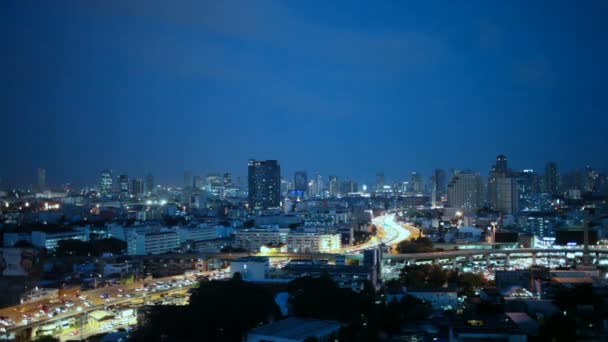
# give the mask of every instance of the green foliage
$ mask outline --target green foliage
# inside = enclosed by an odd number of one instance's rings
[[[133,336],[133,341],[241,341],[249,329],[262,325],[280,317],[280,311],[274,300],[273,295],[260,286],[235,278],[229,281],[213,281],[201,282],[199,287],[192,295],[189,306],[167,306],[151,307],[148,315],[146,324],[135,332]]]
[[[407,240],[400,242],[397,246],[397,251],[402,254],[417,253],[424,253],[431,252],[435,251],[432,241],[426,237],[421,237],[411,240]]]
[[[61,341],[59,339],[52,336],[46,335],[39,337],[34,340],[36,342],[57,342]]]
[[[458,284],[461,293],[467,296],[473,296],[476,289],[480,288],[484,286],[488,285],[488,283],[482,275],[474,273],[461,273],[457,275],[456,280]]]
[[[401,271],[399,279],[403,285],[409,288],[415,288],[434,289],[443,287],[449,280],[453,278],[454,274],[452,271],[444,270],[440,265],[412,265],[410,266],[405,266]]]

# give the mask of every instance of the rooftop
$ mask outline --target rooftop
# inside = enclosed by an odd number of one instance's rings
[[[254,329],[249,332],[249,335],[261,335],[275,338],[279,338],[296,341],[300,341],[310,337],[320,337],[325,336],[337,330],[342,326],[339,322],[322,320],[297,318],[293,317],[279,321]]]

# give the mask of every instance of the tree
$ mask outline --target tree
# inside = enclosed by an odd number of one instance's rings
[[[199,287],[193,293],[188,306],[162,306],[149,308],[146,321],[143,327],[135,332],[133,336],[133,341],[242,341],[245,334],[250,329],[280,318],[281,314],[272,294],[256,284],[241,281],[238,276],[228,281],[211,281],[201,282]]]
[[[412,265],[408,266],[405,266],[401,271],[399,279],[403,285],[409,288],[439,288],[444,286],[452,276],[452,272],[444,269],[438,265]]]
[[[39,337],[34,340],[36,342],[57,342],[61,341],[59,339],[49,335],[46,335]]]
[[[486,279],[480,274],[472,273],[466,272],[468,273],[461,273],[457,275],[456,280],[458,284],[461,293],[465,294],[467,296],[473,296],[475,289],[480,288],[487,285]]]
[[[407,240],[400,242],[397,246],[397,251],[402,254],[417,253],[425,253],[434,251],[433,242],[429,238],[425,237],[421,237],[411,240]]]

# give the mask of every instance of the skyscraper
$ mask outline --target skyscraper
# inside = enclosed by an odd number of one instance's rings
[[[560,182],[560,175],[558,171],[558,167],[556,163],[552,162],[546,163],[545,172],[542,182],[542,191],[550,194],[554,196],[559,194]]]
[[[38,191],[42,191],[41,192],[46,190],[46,170],[43,168],[39,168],[37,172],[38,187]]]
[[[280,205],[280,167],[277,160],[249,160],[248,167],[249,203],[250,209],[259,209],[279,207]]]
[[[130,194],[129,180],[128,176],[123,174],[118,177],[118,181],[119,189],[121,196],[126,197]]]
[[[144,194],[144,183],[142,179],[140,178],[133,178],[131,184],[132,182],[131,190],[133,195],[135,196],[139,196]]]
[[[480,174],[472,171],[461,171],[454,176],[448,185],[447,189],[448,203],[448,207],[468,209],[477,209],[483,207],[483,181]]]
[[[316,194],[320,196],[322,196],[323,195],[324,185],[323,179],[321,175],[317,172],[316,179]]]
[[[191,171],[189,170],[188,170],[184,172],[183,187],[184,189],[188,189],[193,187],[194,183],[193,175]]]
[[[223,184],[224,188],[228,188],[232,186],[232,180],[231,173],[229,173],[227,172],[223,174]]]
[[[442,169],[435,169],[434,174],[434,188],[438,197],[440,197],[444,195],[446,190],[446,178],[445,171]]]
[[[412,172],[410,178],[410,187],[412,192],[416,194],[420,194],[424,192],[424,182],[423,178],[421,174],[416,172]]]
[[[296,171],[294,177],[294,191],[296,196],[300,197],[304,197],[308,191],[308,185],[307,172],[305,171]]]
[[[111,194],[113,181],[112,180],[112,171],[110,170],[102,170],[100,174],[100,193],[103,195],[107,195]]]
[[[378,172],[376,176],[376,191],[382,191],[385,184],[385,177],[383,172]]]
[[[337,176],[330,176],[328,177],[329,185],[329,190],[330,196],[334,196],[338,195],[339,191],[339,187],[338,178]]]
[[[491,208],[505,214],[512,214],[517,212],[518,208],[518,202],[519,198],[518,194],[517,181],[512,172],[508,169],[507,158],[506,156],[501,154],[497,156],[495,165],[493,166],[488,179],[488,200]]]
[[[153,194],[155,186],[154,179],[153,175],[149,173],[146,177],[145,182],[145,193],[148,195]]]

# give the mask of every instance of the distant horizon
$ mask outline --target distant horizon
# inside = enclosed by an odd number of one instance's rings
[[[204,177],[211,174],[217,174],[222,175],[227,172],[231,174],[234,183],[238,177],[241,177],[244,187],[247,181],[247,166],[245,161],[243,169],[244,174],[237,174],[228,170],[222,171],[202,171],[198,173],[194,170],[188,169],[177,173],[169,178],[160,178],[153,172],[147,172],[140,174],[124,172],[118,172],[112,168],[108,168],[100,170],[96,173],[78,179],[83,179],[88,178],[88,181],[71,181],[67,179],[63,181],[55,182],[53,173],[43,167],[39,167],[46,170],[46,178],[47,186],[54,187],[58,187],[68,183],[75,186],[80,187],[90,186],[93,187],[98,185],[101,171],[106,170],[112,171],[112,176],[116,183],[117,176],[123,175],[127,175],[130,179],[139,178],[144,180],[149,173],[153,176],[156,184],[173,187],[181,187],[183,183],[184,172],[191,171],[193,176],[200,176]],[[479,170],[465,167],[461,168],[455,167],[448,168],[440,167],[425,172],[417,170],[406,172],[401,176],[394,176],[384,171],[386,186],[396,181],[409,181],[412,172],[417,172],[421,174],[425,183],[427,183],[433,174],[435,169],[441,169],[445,171],[446,175],[446,183],[450,180],[449,175],[452,170],[458,170],[462,171],[469,170],[480,173],[485,180],[488,175],[494,162],[490,162],[485,170]],[[343,175],[335,173],[328,173],[318,172],[326,183],[329,176],[337,176],[339,180],[351,180],[356,182],[360,185],[366,184],[370,190],[376,185],[376,174],[383,171],[378,170],[378,172],[369,176],[364,180],[347,175]],[[9,185],[4,178],[0,177],[0,189],[5,189],[29,187],[35,187],[37,184],[37,173],[38,167],[32,173],[30,182]],[[295,172],[300,171],[307,171],[308,181],[314,178],[317,172],[304,168],[298,168],[285,174],[284,168],[279,159],[278,162],[281,167],[281,177],[286,180],[293,182]],[[538,168],[528,167],[513,167],[507,154],[508,169],[515,171],[531,170],[540,175],[544,174],[546,164],[554,161],[548,161]],[[606,173],[606,169],[587,165],[569,168],[564,168],[557,162],[558,171],[561,175],[578,170],[582,170],[588,166],[593,168],[601,173]]]

